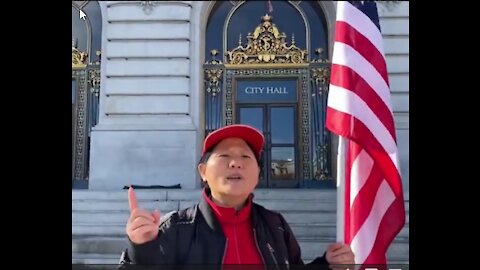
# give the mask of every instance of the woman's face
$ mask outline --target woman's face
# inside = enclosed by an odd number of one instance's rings
[[[245,198],[254,190],[258,182],[260,169],[254,154],[252,150],[244,140],[239,138],[228,138],[223,140],[213,149],[212,153],[207,162],[198,166],[198,169],[202,179],[207,181],[213,196],[225,199],[232,198],[232,199]]]

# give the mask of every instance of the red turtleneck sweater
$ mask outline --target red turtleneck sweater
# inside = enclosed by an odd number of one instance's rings
[[[252,201],[252,197],[250,196],[246,205],[238,211],[233,208],[222,207],[217,205],[208,197],[204,190],[203,196],[213,210],[213,212],[222,228],[227,240],[226,245],[226,252],[224,257],[223,264],[249,264],[262,265],[263,263],[260,253],[255,242],[251,218]]]

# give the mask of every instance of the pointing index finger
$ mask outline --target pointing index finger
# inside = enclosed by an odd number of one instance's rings
[[[133,188],[131,186],[128,191],[128,195],[129,205],[130,211],[134,211],[133,210],[138,208],[138,204],[137,200],[136,195]]]

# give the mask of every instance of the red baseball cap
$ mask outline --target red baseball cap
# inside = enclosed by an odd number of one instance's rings
[[[207,152],[211,150],[218,143],[223,140],[227,138],[231,138],[236,137],[242,139],[249,144],[257,157],[260,158],[262,150],[264,143],[264,137],[262,133],[256,129],[250,126],[242,124],[233,124],[218,129],[212,132],[205,138],[202,152],[202,156]]]

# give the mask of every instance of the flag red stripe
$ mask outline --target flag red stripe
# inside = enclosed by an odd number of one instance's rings
[[[353,92],[366,102],[367,104],[387,129],[394,140],[396,140],[393,115],[388,107],[378,95],[359,74],[349,67],[335,64],[332,64],[331,79],[330,84],[344,88]]]
[[[352,182],[351,178],[351,174],[352,170],[351,169],[352,165],[360,153],[362,149],[359,145],[351,141],[349,141],[346,147],[346,153],[348,153],[345,160],[345,180],[347,184],[345,185],[345,222],[345,226],[344,230],[345,234],[345,239],[344,237],[346,243],[351,243],[356,233],[352,233],[352,220],[350,219],[351,215],[350,201],[351,201],[351,185]],[[346,222],[347,218],[349,222]]]
[[[361,227],[370,214],[374,201],[375,201],[376,193],[380,186],[384,178],[382,174],[381,168],[379,168],[375,162],[368,178],[366,182],[362,188],[354,199],[352,206],[350,208],[350,215],[352,216],[350,228],[351,238],[353,239],[358,231]]]
[[[370,254],[366,259],[365,264],[377,264],[386,263],[385,257],[383,257],[383,263],[381,260],[380,254],[384,254],[387,252],[388,248],[393,241],[396,236],[401,230],[405,222],[405,211],[404,202],[403,198],[397,197],[384,215],[379,227],[379,229],[382,233],[377,235],[374,246]]]
[[[403,197],[400,175],[395,165],[390,158],[381,145],[367,127],[360,121],[351,115],[338,111],[330,107],[327,107],[327,116],[326,126],[334,133],[347,138],[356,142],[364,147],[374,161],[378,163],[386,179],[395,195]]]
[[[388,74],[387,72],[385,59],[382,54],[370,41],[353,27],[347,23],[342,21],[336,21],[336,27],[335,40],[346,44],[354,48],[358,52],[374,66],[376,70],[380,73],[387,85],[389,85]]]

